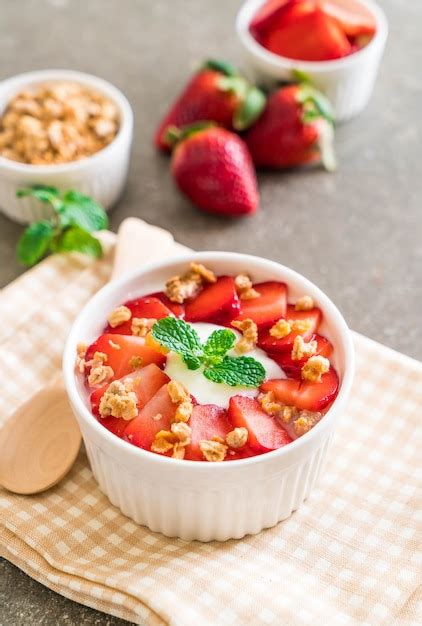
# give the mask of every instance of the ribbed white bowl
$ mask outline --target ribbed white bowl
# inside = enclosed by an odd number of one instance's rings
[[[276,263],[248,255],[203,252],[155,265],[103,288],[86,306],[76,320],[67,341],[64,356],[64,378],[71,405],[80,425],[93,473],[101,489],[123,513],[137,522],[165,535],[189,540],[222,541],[256,533],[288,517],[309,495],[320,474],[334,428],[343,410],[353,378],[354,359],[350,333],[340,313],[328,297],[309,281],[295,272]],[[325,313],[321,331],[334,345],[334,362],[341,379],[340,391],[333,405],[318,425],[306,435],[281,449],[258,457],[221,463],[195,462],[171,459],[142,450],[120,439],[108,431],[91,415],[88,398],[82,382],[74,370],[76,346],[79,341],[92,341],[101,331],[108,311],[126,299],[160,289],[166,279],[183,271],[192,259],[203,262],[219,274],[249,272],[255,281],[280,280],[287,282],[292,300],[306,292],[313,297]]]
[[[0,156],[0,210],[17,222],[26,223],[51,216],[51,210],[48,205],[29,197],[18,199],[15,192],[20,188],[34,184],[41,184],[55,186],[62,190],[75,189],[94,198],[107,210],[111,208],[122,192],[127,176],[133,132],[133,114],[129,103],[121,91],[106,81],[91,75],[69,70],[43,70],[22,74],[0,82],[0,115],[4,111],[11,99],[22,90],[50,82],[69,81],[85,85],[105,95],[117,106],[120,114],[120,128],[115,138],[107,147],[93,155],[79,161],[49,166],[22,164]]]
[[[246,64],[252,77],[260,83],[272,84],[276,82],[293,80],[294,69],[304,72],[311,80],[315,86],[326,94],[333,105],[337,122],[346,121],[358,115],[367,105],[372,94],[388,34],[388,25],[386,17],[379,5],[372,0],[357,0],[375,16],[377,31],[370,43],[359,51],[349,56],[336,60],[320,62],[309,62],[289,59],[268,51],[256,41],[249,31],[250,22],[260,7],[267,0],[246,0],[237,15],[236,24],[237,33],[241,43]]]

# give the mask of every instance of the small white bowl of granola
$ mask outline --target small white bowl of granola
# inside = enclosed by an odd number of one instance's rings
[[[71,406],[79,423],[94,476],[112,503],[137,522],[165,535],[189,540],[222,541],[259,532],[290,516],[308,496],[319,477],[338,418],[342,414],[353,381],[354,357],[350,331],[333,302],[312,283],[292,270],[269,260],[235,253],[201,252],[155,264],[104,287],[83,309],[74,324],[67,341],[63,363],[64,379]]]
[[[19,75],[0,82],[0,209],[10,218],[21,223],[27,223],[50,216],[50,208],[32,197],[16,198],[16,190],[35,184],[54,186],[61,190],[74,189],[93,198],[107,210],[116,202],[124,187],[128,169],[133,131],[133,113],[129,102],[120,90],[103,79],[84,73],[68,70],[40,70]]]

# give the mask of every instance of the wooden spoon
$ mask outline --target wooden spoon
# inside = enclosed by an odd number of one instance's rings
[[[35,494],[50,488],[56,484],[66,475],[73,465],[81,445],[81,435],[79,427],[70,407],[60,373],[47,386],[35,394],[12,415],[0,432],[0,485],[12,492],[19,494]],[[172,236],[165,230],[149,225],[135,218],[129,218],[122,223],[118,233],[112,279],[126,271],[136,269],[143,262],[155,261],[168,251],[174,243]]]

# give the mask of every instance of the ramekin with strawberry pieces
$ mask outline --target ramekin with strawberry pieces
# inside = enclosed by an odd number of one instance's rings
[[[336,424],[343,413],[353,379],[354,361],[350,330],[332,301],[315,285],[289,268],[262,258],[227,252],[200,252],[151,264],[103,287],[84,307],[73,326],[66,343],[63,372],[69,400],[81,429],[91,468],[100,488],[123,513],[137,522],[168,536],[203,541],[232,539],[262,530],[291,515],[309,495],[320,474]]]
[[[78,345],[77,370],[84,379],[93,414],[100,424],[128,443],[153,453],[193,461],[217,462],[243,459],[276,450],[304,435],[322,419],[337,395],[340,380],[330,359],[333,345],[320,331],[323,314],[311,296],[304,295],[289,303],[287,284],[277,281],[253,282],[247,271],[234,275],[218,275],[197,261],[190,263],[182,274],[169,278],[161,291],[125,301],[109,312],[108,322],[100,336],[88,346]]]

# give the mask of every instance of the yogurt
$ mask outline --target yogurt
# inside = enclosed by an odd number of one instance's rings
[[[189,370],[180,355],[170,352],[167,356],[167,363],[164,371],[171,378],[183,384],[199,404],[215,404],[224,408],[228,407],[230,398],[235,395],[242,395],[253,397],[258,396],[258,389],[241,386],[231,386],[224,383],[216,383],[209,380],[202,374],[203,366],[196,370]],[[263,350],[256,348],[248,352],[245,356],[252,357],[261,363],[265,369],[267,379],[273,379],[286,378],[285,374],[275,361],[269,358]],[[205,342],[212,332],[227,328],[219,325],[201,322],[190,324],[197,332],[202,342]],[[241,335],[237,330],[229,329],[236,335],[236,339],[240,339]],[[240,356],[234,349],[227,353],[231,356]]]

